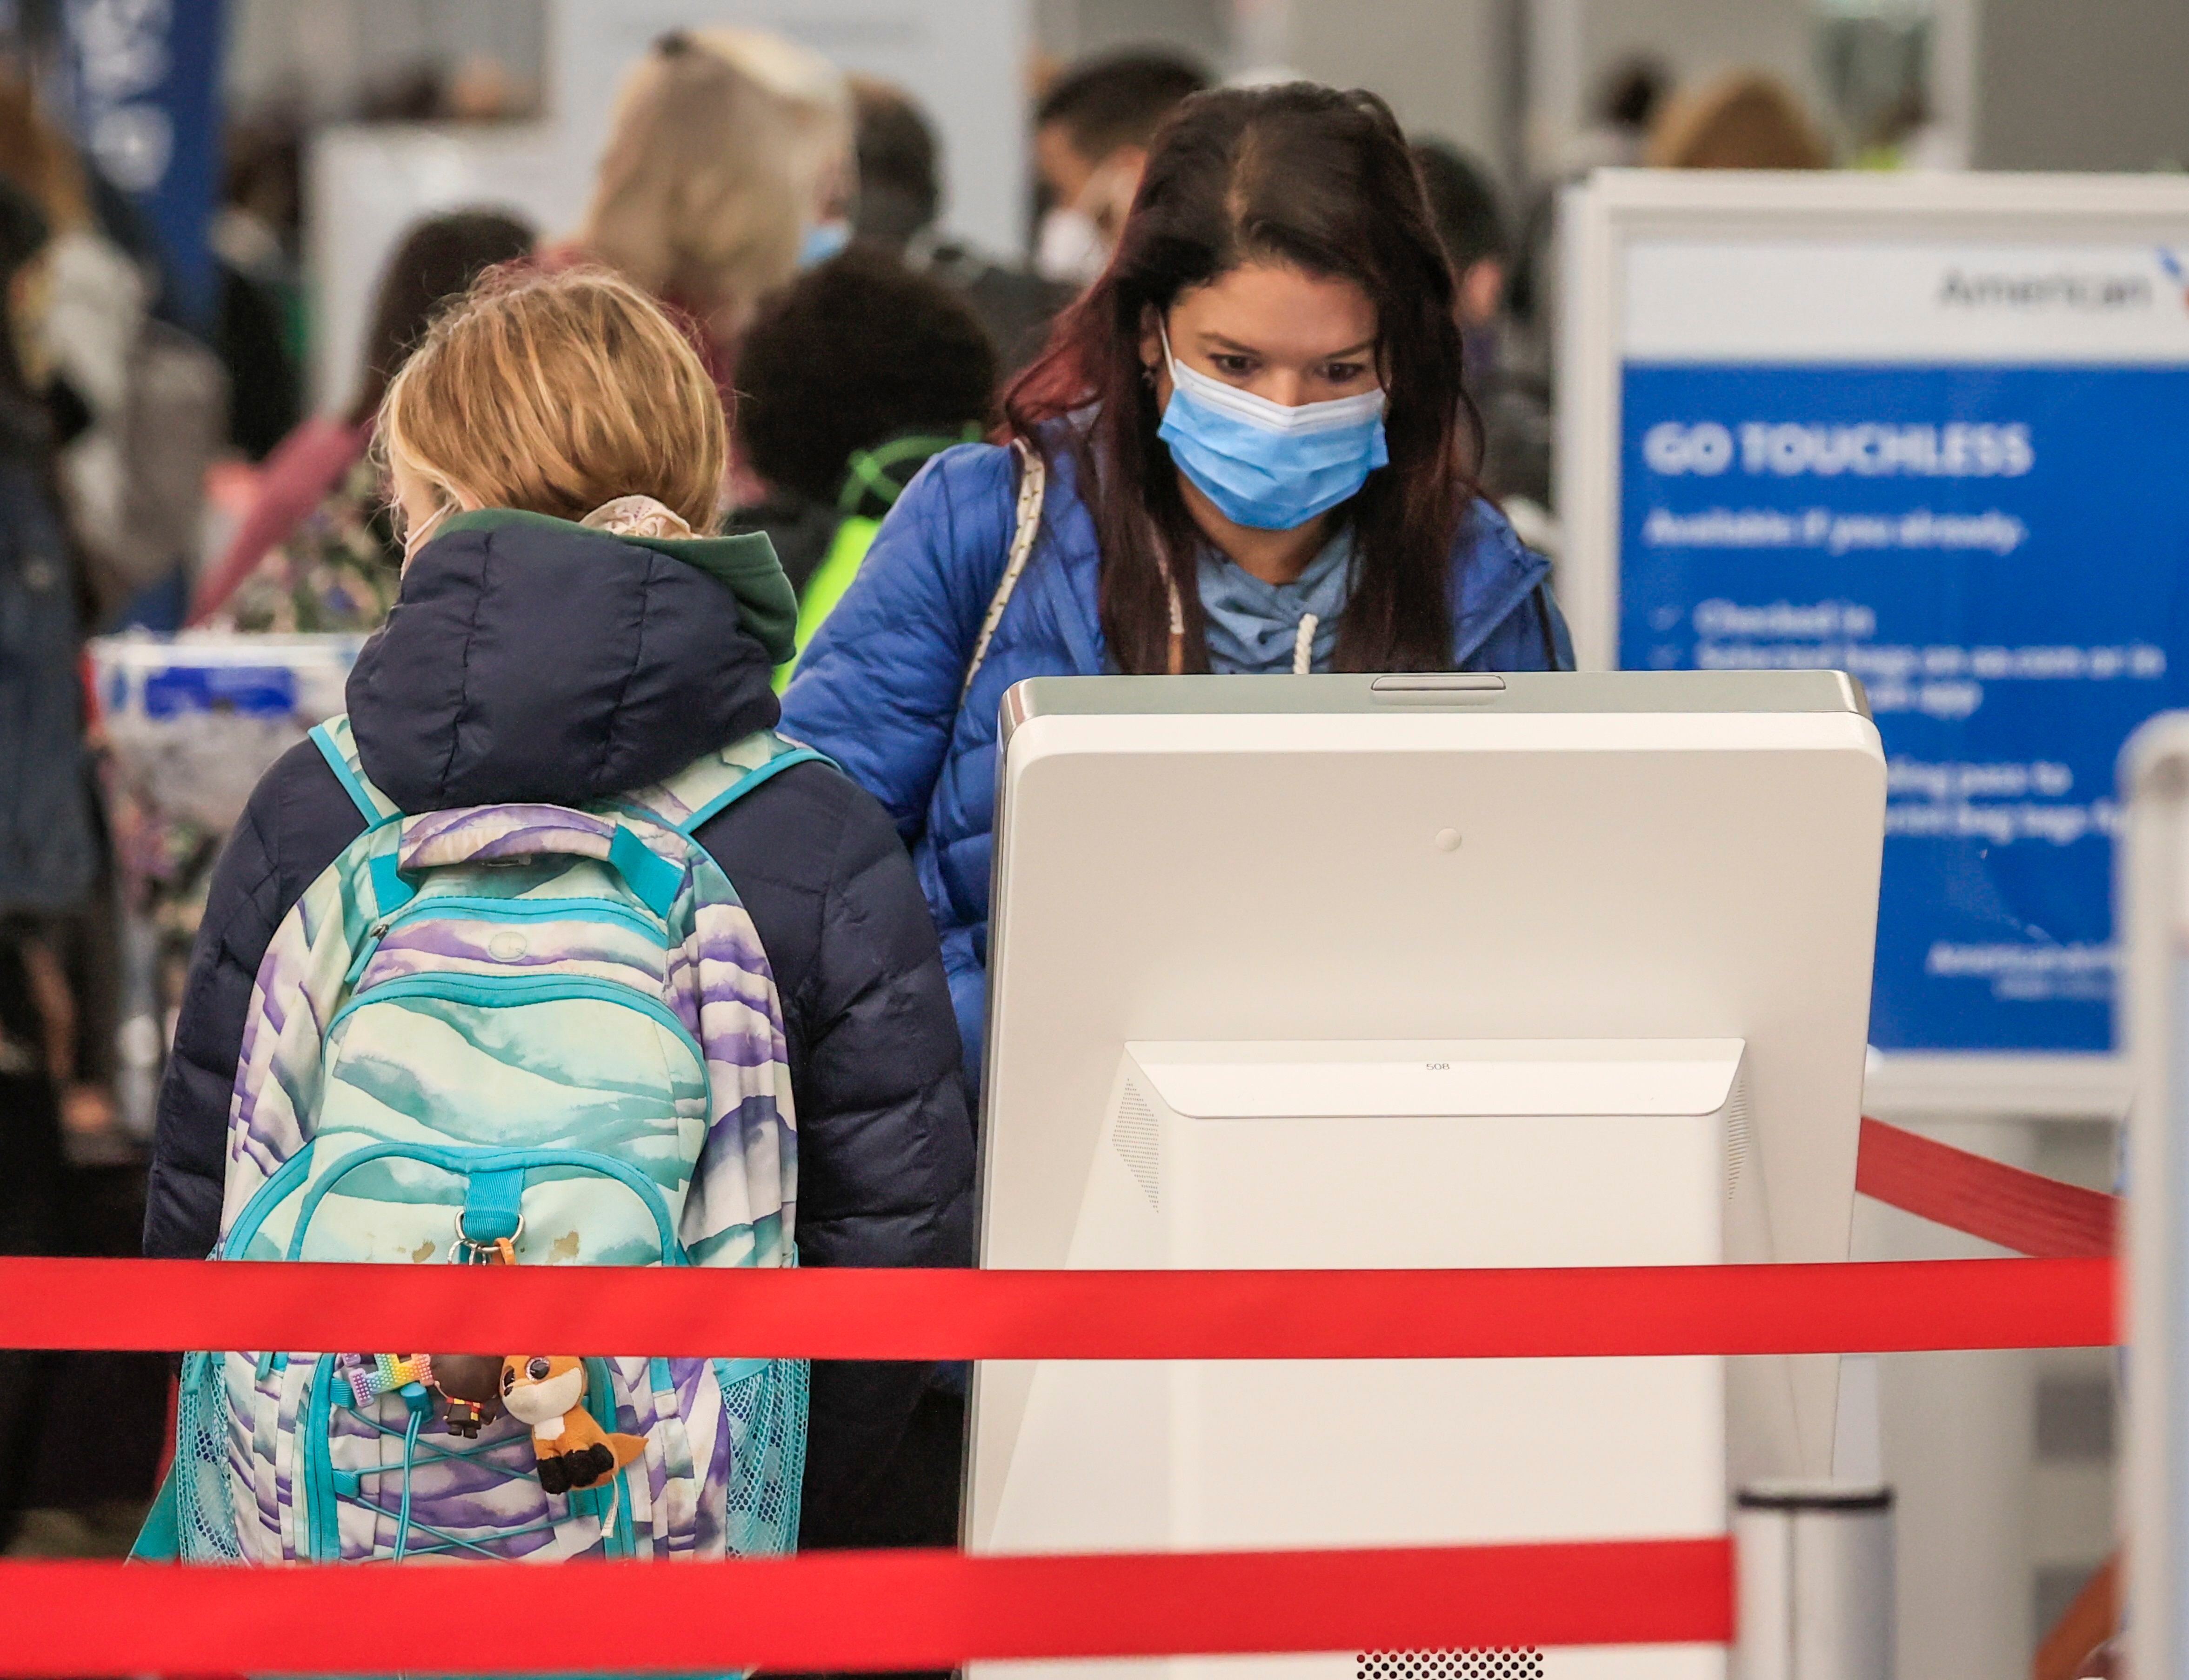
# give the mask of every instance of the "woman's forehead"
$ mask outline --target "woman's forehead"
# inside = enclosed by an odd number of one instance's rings
[[[1372,348],[1378,330],[1373,302],[1358,282],[1280,263],[1249,263],[1236,268],[1207,284],[1182,292],[1173,307],[1169,325],[1174,344],[1183,339],[1204,350],[1232,348],[1251,350],[1272,360],[1310,362]]]

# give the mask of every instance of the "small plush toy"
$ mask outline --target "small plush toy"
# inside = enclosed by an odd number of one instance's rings
[[[645,1444],[642,1437],[604,1432],[582,1406],[586,1378],[582,1361],[573,1356],[510,1355],[503,1360],[501,1384],[503,1408],[530,1428],[540,1482],[549,1494],[557,1495],[594,1486],[642,1455]]]

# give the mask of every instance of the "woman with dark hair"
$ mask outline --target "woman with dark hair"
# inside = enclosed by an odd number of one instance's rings
[[[942,936],[970,1078],[978,1078],[998,702],[1011,682],[1044,674],[1559,669],[1572,661],[1542,557],[1526,550],[1471,482],[1476,429],[1462,388],[1452,278],[1406,144],[1388,109],[1372,95],[1302,85],[1208,93],[1185,101],[1157,139],[1113,259],[1005,399],[1008,447],[968,445],[937,456],[897,501],[851,589],[804,656],[784,707],[785,728],[820,747],[881,798],[909,843]],[[1038,457],[1045,479],[1037,537],[1012,588],[998,596],[1013,548],[1022,461]]]
[[[498,211],[471,210],[433,216],[414,224],[387,263],[376,294],[357,390],[345,413],[308,418],[268,455],[255,501],[220,560],[204,575],[191,606],[191,625],[218,621],[244,630],[320,631],[375,629],[393,603],[399,546],[393,543],[377,472],[367,458],[373,420],[387,385],[443,303],[463,293],[484,269],[529,255],[537,238],[529,223]]]

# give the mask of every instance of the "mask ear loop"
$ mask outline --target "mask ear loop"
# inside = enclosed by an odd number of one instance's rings
[[[457,510],[457,504],[452,501],[444,501],[414,531],[406,532],[403,559],[405,567],[430,538],[430,534],[450,515]]]

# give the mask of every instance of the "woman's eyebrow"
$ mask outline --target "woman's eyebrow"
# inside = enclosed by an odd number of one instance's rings
[[[1228,353],[1259,356],[1265,354],[1256,348],[1213,331],[1203,331],[1201,336],[1203,350],[1213,347]],[[1320,362],[1340,359],[1373,352],[1377,341],[1372,338],[1340,350],[1321,354],[1310,359]]]

